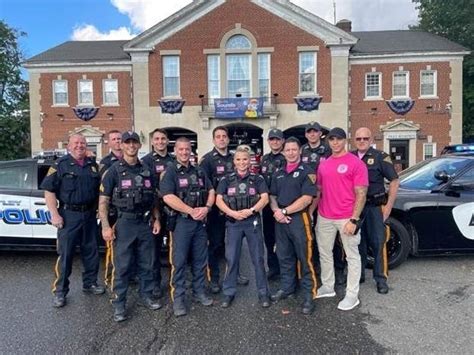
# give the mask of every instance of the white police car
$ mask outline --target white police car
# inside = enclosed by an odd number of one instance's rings
[[[29,248],[44,249],[54,248],[56,243],[56,230],[51,224],[51,217],[46,205],[44,197],[44,191],[39,190],[40,185],[53,161],[40,159],[24,159],[22,160],[6,161],[0,162],[0,248],[4,249],[8,248],[23,249]]]

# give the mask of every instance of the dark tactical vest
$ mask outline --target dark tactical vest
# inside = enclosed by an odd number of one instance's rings
[[[121,162],[115,166],[118,173],[118,184],[114,189],[112,199],[112,203],[120,212],[149,212],[153,207],[155,190],[153,185],[150,171],[142,165],[138,173],[133,173]]]
[[[330,148],[325,145],[322,142],[318,147],[314,149],[309,146],[309,144],[305,144],[302,148],[301,161],[310,167],[312,171],[317,171],[317,167],[318,168],[321,161],[324,160],[331,155]]]
[[[227,177],[228,181],[228,184],[226,193],[223,197],[225,204],[233,210],[237,211],[250,208],[256,204],[260,200],[260,196],[257,190],[257,175],[251,173],[247,178],[242,180],[238,178],[236,173],[234,172]]]
[[[153,160],[154,171],[158,178],[158,182],[162,172],[166,170],[169,167],[173,165],[174,159],[168,154],[164,157],[163,157],[158,154],[154,154],[152,158]]]
[[[222,178],[227,175],[233,173],[234,169],[233,158],[234,157],[230,154],[224,157],[217,153],[212,155],[213,166],[212,179],[213,187],[216,188]]]
[[[271,180],[274,173],[280,169],[285,166],[285,159],[283,155],[279,153],[275,155],[272,153],[268,153],[263,157],[261,165],[261,173],[264,178],[266,183],[269,188],[270,186]]]
[[[205,184],[205,175],[203,170],[194,168],[188,169],[182,166],[177,166],[177,195],[184,203],[193,208],[206,206],[208,195]]]

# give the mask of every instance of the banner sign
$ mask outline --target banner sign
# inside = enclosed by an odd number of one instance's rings
[[[263,117],[263,105],[264,101],[263,98],[223,98],[221,99],[214,99],[215,111],[215,118],[227,119],[228,118],[258,118]]]

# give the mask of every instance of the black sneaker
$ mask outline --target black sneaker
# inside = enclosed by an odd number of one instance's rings
[[[276,302],[281,301],[279,300],[285,299],[291,296],[293,294],[291,293],[287,293],[284,291],[280,289],[274,294],[270,296],[271,300],[271,301]]]
[[[162,308],[162,306],[161,302],[152,300],[150,297],[148,297],[139,300],[138,305],[142,306],[150,310],[157,310],[161,308]]]
[[[221,289],[220,285],[216,282],[211,282],[209,285],[210,290],[212,294],[218,294],[221,290]]]
[[[105,293],[105,288],[96,284],[93,284],[87,287],[83,287],[82,291],[86,293],[91,293],[95,295],[100,295]]]
[[[311,314],[314,310],[315,306],[313,300],[312,301],[311,297],[306,297],[304,302],[302,306],[302,313],[306,315],[307,315]]]
[[[235,297],[235,296],[224,295],[223,299],[222,300],[221,307],[224,308],[229,308],[232,303]]]
[[[125,311],[125,307],[121,306],[117,306],[115,307],[114,308],[114,313],[113,318],[115,322],[121,322],[127,320],[128,318]]]
[[[386,294],[390,291],[389,290],[387,283],[384,281],[380,281],[378,282],[377,283],[377,292],[381,294]]]
[[[239,285],[246,286],[249,284],[249,279],[247,277],[240,275],[239,275],[237,280],[237,284]]]
[[[53,307],[58,308],[64,307],[66,303],[66,298],[63,296],[61,296],[55,295],[53,299]]]
[[[271,305],[270,297],[267,295],[263,296],[262,295],[259,299],[260,305],[261,303],[262,308],[269,308]]]
[[[200,293],[198,294],[194,294],[193,298],[194,298],[195,301],[200,303],[204,306],[211,306],[213,303],[213,299],[209,297],[204,293]]]

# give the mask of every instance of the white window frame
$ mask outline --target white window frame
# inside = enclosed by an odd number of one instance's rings
[[[208,93],[209,105],[213,104],[215,98],[220,98],[221,96],[221,81],[220,60],[220,56],[215,54],[212,54],[207,56],[207,60],[208,82]],[[215,59],[215,61],[217,68],[214,68],[217,72],[217,79],[212,79],[211,76],[211,71],[213,68],[211,68],[211,59]],[[217,82],[217,93],[212,93],[211,90],[211,84],[210,86],[211,81],[213,82]]]
[[[423,143],[423,160],[427,159],[428,157],[426,155],[426,147],[428,146],[432,146],[432,157],[436,157],[437,156],[436,151],[437,148],[436,143],[430,142],[428,143]]]
[[[238,94],[242,94],[242,97],[253,97],[253,84],[252,63],[253,57],[251,53],[227,53],[226,56],[225,60],[226,70],[226,84],[225,82],[227,96],[229,97],[235,97],[235,95],[233,96],[229,93],[229,83],[230,81],[229,76],[230,78],[229,71],[230,70],[229,61],[230,57],[237,56],[244,56],[248,57],[248,70],[249,76],[248,74],[249,90],[249,95],[247,96],[242,93],[235,93]]]
[[[103,79],[102,83],[103,91],[103,105],[106,106],[119,106],[119,97],[118,80],[116,79]],[[115,82],[116,84],[116,90],[117,98],[115,102],[106,102],[106,82]]]
[[[163,87],[163,97],[166,98],[181,98],[180,71],[180,55],[163,55],[162,58],[162,63],[163,83],[162,81]],[[166,69],[165,71],[166,59],[176,58],[177,60],[177,77],[168,77],[171,78],[177,78],[178,82],[177,86],[177,93],[173,93],[169,94],[167,93],[166,82]]]
[[[301,51],[299,52],[298,53],[298,60],[299,64],[298,68],[298,84],[299,96],[310,95],[317,95],[318,89],[317,74],[318,52],[316,51]],[[307,73],[302,73],[302,67],[301,69],[302,60],[302,56],[309,53],[314,54],[314,90],[312,91],[302,91],[301,82],[302,82],[301,77],[302,75]]]
[[[53,100],[53,106],[69,106],[68,84],[68,81],[63,79],[59,80],[53,80],[52,82]],[[66,92],[65,90],[66,98],[66,102],[64,103],[58,103],[56,100],[56,91],[55,84],[58,82],[65,82],[66,86]]]
[[[392,98],[403,98],[405,99],[410,97],[410,89],[409,85],[410,79],[409,71],[394,71],[392,74]],[[398,74],[405,74],[405,80],[406,94],[404,95],[395,95],[395,76]]]
[[[78,81],[78,106],[94,106],[94,97],[93,80],[89,79],[81,79],[79,80]],[[91,92],[90,90],[91,96],[91,102],[82,102],[81,99],[81,92],[82,94],[81,87],[81,83],[83,83],[84,82],[90,82],[91,84]]]
[[[420,98],[437,98],[437,70],[421,70],[420,73]],[[433,93],[431,94],[423,94],[422,91],[422,79],[423,73],[432,73],[433,75]]]
[[[380,72],[369,72],[365,73],[365,99],[368,100],[378,100],[382,99],[382,73]],[[378,88],[378,95],[370,96],[368,96],[368,76],[370,75],[377,75],[379,79]]]
[[[269,103],[271,100],[271,57],[270,53],[258,53],[257,56],[257,80],[258,94],[260,97],[260,80],[268,80],[268,89],[265,95],[263,96],[266,97],[265,103]],[[264,56],[266,57],[268,62],[266,74],[267,78],[261,78],[260,61],[260,57],[262,57]]]

